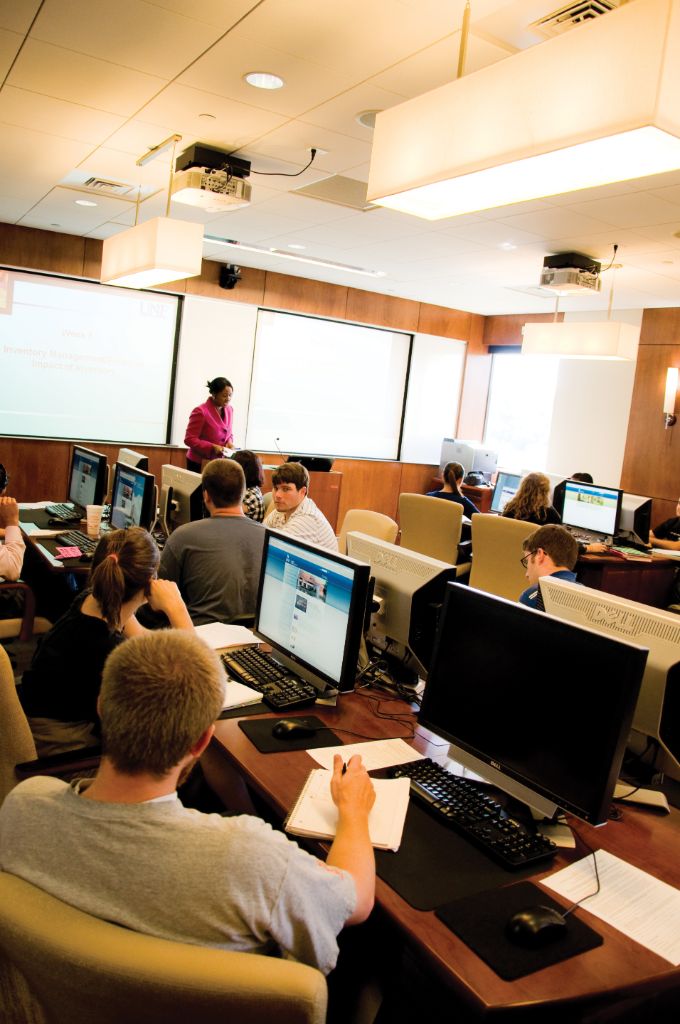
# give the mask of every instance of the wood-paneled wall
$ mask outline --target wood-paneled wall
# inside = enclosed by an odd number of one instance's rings
[[[667,367],[680,367],[680,309],[675,308],[644,310],[621,482],[621,487],[627,491],[654,497],[653,525],[675,514],[675,507],[680,491],[680,423],[665,430],[662,410]],[[675,408],[680,416],[680,397]]]

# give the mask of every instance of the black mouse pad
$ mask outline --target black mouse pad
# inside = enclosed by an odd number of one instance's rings
[[[302,750],[339,745],[343,742],[318,718],[314,716],[300,716],[293,714],[281,714],[278,718],[262,719],[238,722],[239,726],[260,752],[265,753]],[[319,730],[315,735],[291,739],[278,739],[272,735],[272,730],[275,724],[282,719],[290,720],[294,719],[304,725]]]
[[[536,873],[534,867],[510,873],[463,837],[437,819],[411,799],[409,804],[402,841],[398,853],[375,850],[377,874],[402,896],[410,905],[420,910],[432,910],[471,894],[507,885],[516,880],[527,878]]]
[[[562,914],[566,908],[553,900],[544,890],[529,882],[521,882],[507,887],[480,893],[464,898],[437,910],[436,915],[504,980],[511,981],[598,947],[604,942],[602,936],[572,914],[568,916],[564,934],[542,948],[530,949],[511,943],[505,934],[505,928],[510,917],[515,913],[528,907],[545,906],[555,908]]]

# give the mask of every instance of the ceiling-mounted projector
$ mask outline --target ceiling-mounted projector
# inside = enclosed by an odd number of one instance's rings
[[[540,288],[562,295],[572,293],[600,291],[601,285],[600,273],[601,264],[589,257],[579,253],[571,253],[556,254],[544,258],[540,282]]]
[[[250,202],[252,188],[244,179],[250,174],[250,162],[227,153],[197,144],[184,151],[176,162],[176,172],[173,178],[171,196],[173,201],[200,208],[207,212],[224,212],[247,206]]]

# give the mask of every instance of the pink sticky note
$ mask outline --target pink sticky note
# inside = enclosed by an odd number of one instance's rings
[[[57,547],[56,551],[58,558],[75,558],[80,557],[82,553],[79,547],[75,546],[71,546],[69,547]]]

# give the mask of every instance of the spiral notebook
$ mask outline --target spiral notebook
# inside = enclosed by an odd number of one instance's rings
[[[313,838],[330,839],[334,838],[337,826],[337,809],[332,799],[330,788],[332,773],[324,769],[313,769],[310,774],[285,824],[286,831],[296,835]],[[369,833],[372,845],[376,848],[396,852],[401,842],[409,797],[409,779],[405,777],[398,779],[372,779],[376,794],[376,799],[369,816]]]

